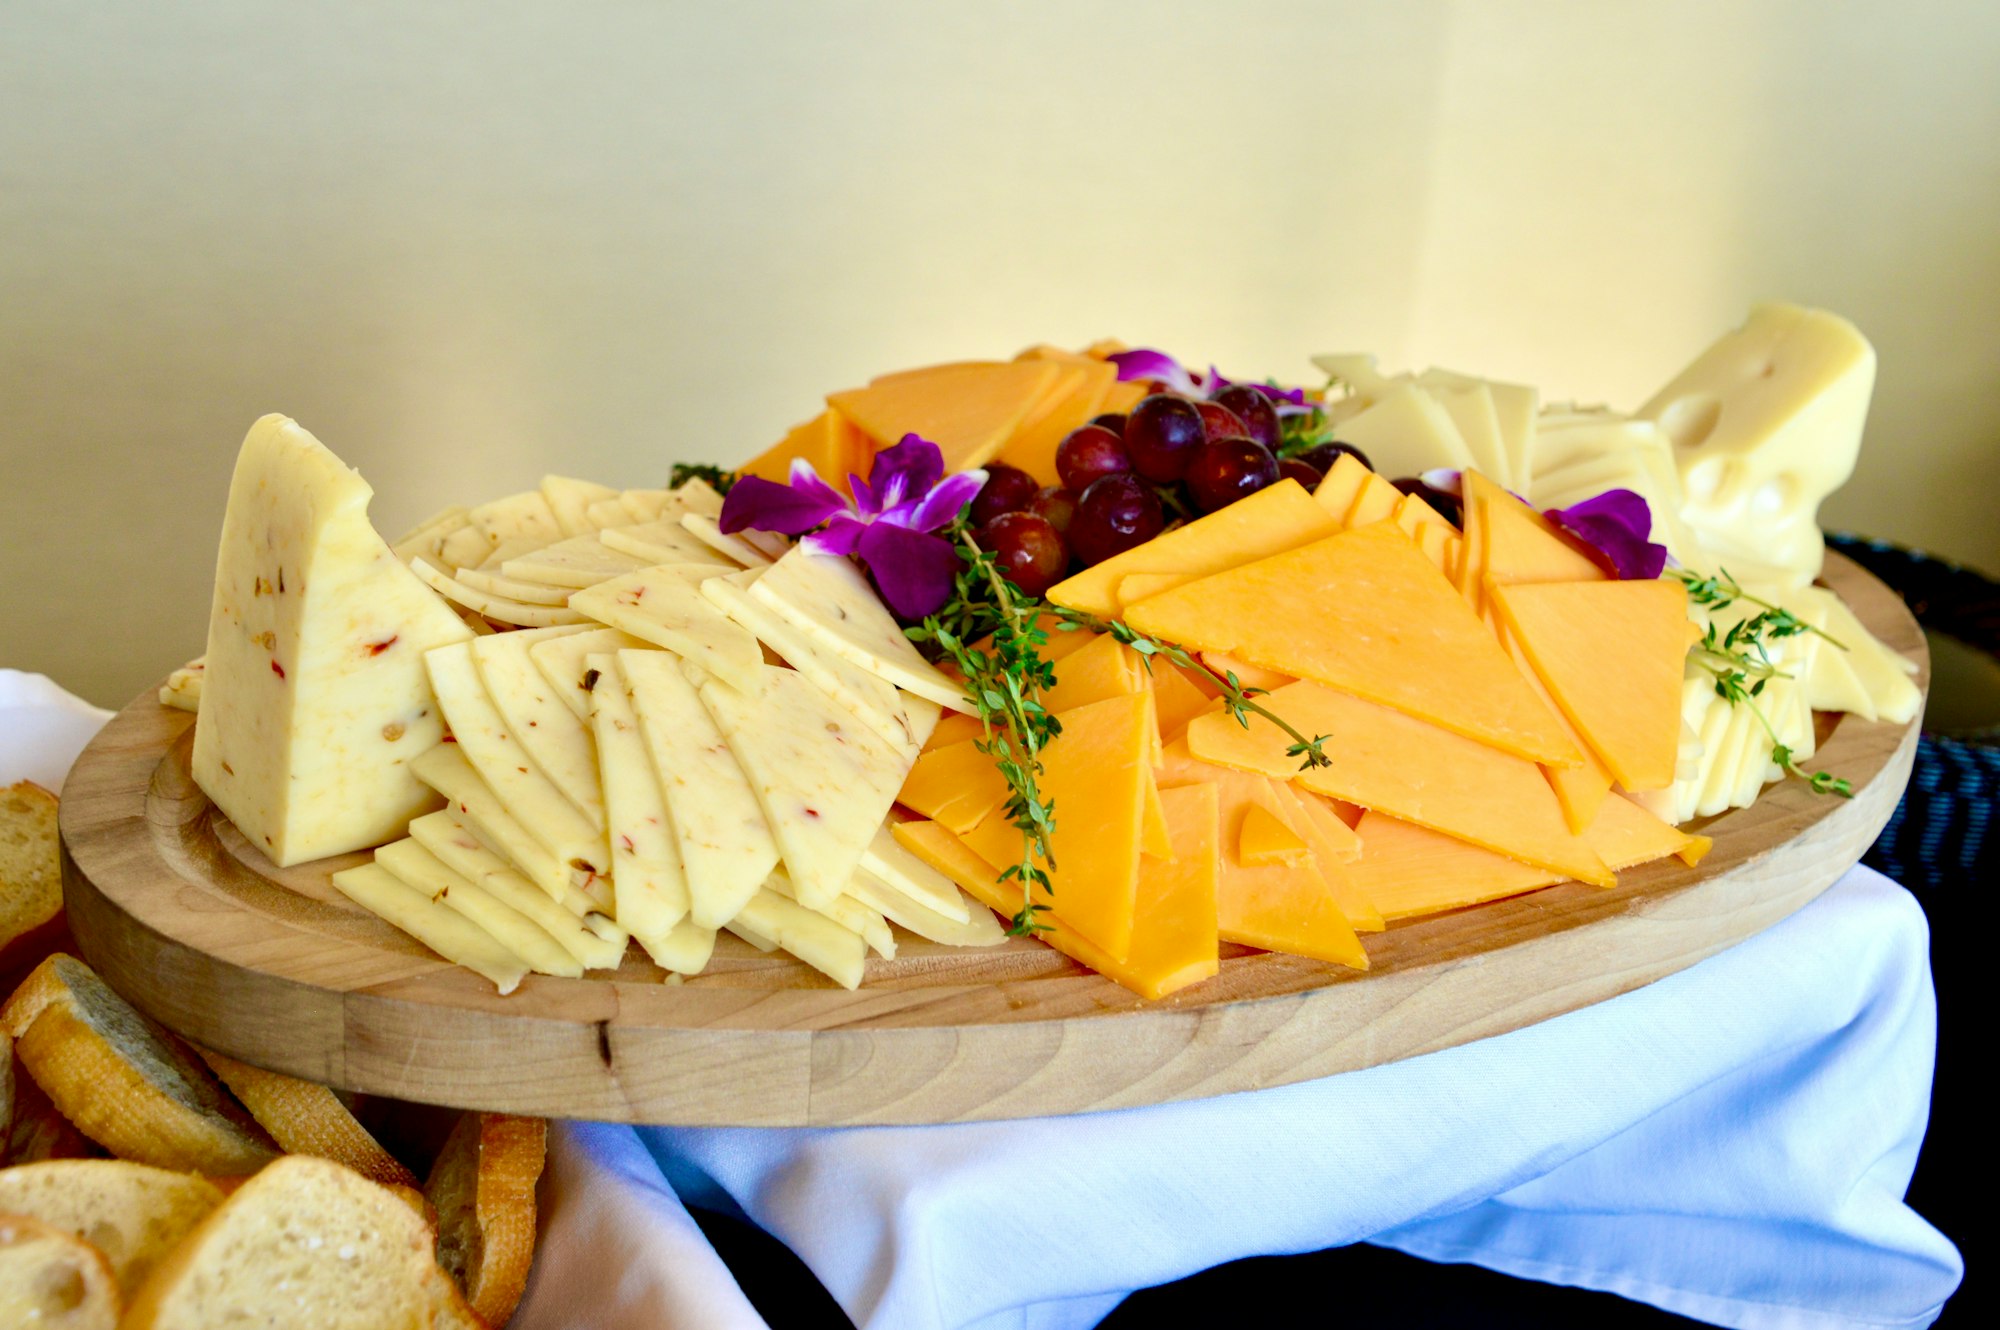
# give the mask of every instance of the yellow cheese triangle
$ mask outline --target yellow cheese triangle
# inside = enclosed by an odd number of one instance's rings
[[[1621,786],[1632,792],[1661,788],[1675,781],[1686,636],[1686,593],[1678,583],[1662,579],[1494,585],[1493,598],[1514,637],[1563,712]]]
[[[1168,662],[1156,662],[1149,677],[1154,694],[1157,721],[1162,742],[1169,742],[1180,736],[1194,717],[1209,709],[1213,702],[1211,695],[1203,691],[1188,672]]]
[[[1252,663],[1352,693],[1513,754],[1553,765],[1575,765],[1582,758],[1554,717],[1449,583],[1393,523],[1348,532],[1183,586],[1127,608],[1126,619],[1137,629],[1191,648],[1235,654]]]
[[[1334,533],[1338,527],[1296,482],[1287,479],[1074,575],[1050,589],[1048,599],[1058,605],[1107,618],[1116,617],[1124,606],[1116,594],[1126,576],[1140,572],[1167,573],[1190,581],[1292,548]]]
[[[1287,782],[1272,781],[1272,792],[1292,815],[1291,824],[1307,841],[1340,909],[1356,932],[1381,932],[1385,926],[1385,920],[1349,870],[1363,849],[1354,830],[1333,812],[1330,802],[1311,792],[1302,791]]]
[[[739,474],[753,475],[777,483],[787,483],[793,459],[802,459],[810,463],[821,478],[846,494],[849,474],[866,475],[873,446],[840,412],[829,409],[788,431],[784,438],[739,468]]]
[[[1386,919],[1402,919],[1456,909],[1540,888],[1560,880],[1558,874],[1511,859],[1455,838],[1371,810],[1364,814],[1360,828],[1364,853],[1349,871]]]
[[[1295,865],[1312,858],[1312,852],[1303,838],[1262,805],[1254,805],[1246,811],[1239,832],[1237,858],[1247,866]]]
[[[1053,399],[1047,399],[1025,418],[994,460],[1025,470],[1043,485],[1059,485],[1060,477],[1055,464],[1056,453],[1064,437],[1097,414],[1116,379],[1116,367],[1109,363],[1085,359],[1067,366],[1067,374]]]
[[[1314,501],[1337,523],[1344,527],[1347,516],[1373,472],[1353,454],[1342,454],[1313,492]]]
[[[1604,574],[1597,564],[1540,514],[1498,487],[1489,485],[1479,501],[1482,505],[1484,578],[1491,583],[1505,584],[1603,579]]]
[[[1623,796],[1614,796],[1607,799],[1584,838],[1608,865],[1618,870],[1689,851],[1696,839],[1663,821]],[[1695,850],[1696,860],[1707,851],[1705,846]]]
[[[1043,692],[1039,700],[1046,711],[1057,713],[1111,697],[1136,695],[1148,690],[1147,674],[1137,654],[1109,634],[1096,636],[1080,648],[1054,662],[1055,685]]]
[[[1354,529],[1393,519],[1403,496],[1390,481],[1371,471],[1362,481],[1353,503],[1343,520],[1345,528]]]
[[[1233,676],[1240,686],[1262,690],[1268,692],[1295,682],[1297,677],[1259,666],[1220,651],[1205,651],[1200,654],[1203,664],[1224,679]]]
[[[897,796],[897,802],[961,835],[970,831],[1007,800],[1008,788],[991,755],[977,750],[975,737],[925,751],[916,761]],[[980,733],[974,720],[975,734]]]
[[[1160,790],[1149,769],[1143,789],[1144,798],[1141,846],[1142,855],[1162,859],[1172,859],[1174,855],[1169,827]]]
[[[1327,752],[1338,755],[1332,766],[1299,771],[1299,761],[1284,751],[1294,741],[1270,722],[1253,715],[1247,729],[1222,713],[1199,717],[1187,730],[1188,751],[1206,761],[1280,778],[1291,777],[1304,788],[1396,816],[1531,863],[1602,886],[1614,885],[1615,878],[1589,846],[1569,831],[1552,790],[1533,763],[1319,684],[1302,681],[1262,699],[1266,706],[1308,735],[1328,736]]]
[[[1525,678],[1562,722],[1584,759],[1580,765],[1566,768],[1545,766],[1541,769],[1556,793],[1570,831],[1581,834],[1591,825],[1614,782],[1611,773],[1560,709],[1504,622],[1489,623]],[[1497,612],[1489,606],[1489,613],[1497,619]]]
[[[827,402],[883,447],[892,446],[912,432],[940,446],[947,472],[981,466],[998,452],[1033,406],[1063,371],[1057,362],[1029,361],[994,364],[948,365],[880,381],[866,388],[831,394]]]
[[[1121,381],[1111,384],[1099,409],[1101,413],[1128,413],[1147,395],[1144,383],[1137,381]]]

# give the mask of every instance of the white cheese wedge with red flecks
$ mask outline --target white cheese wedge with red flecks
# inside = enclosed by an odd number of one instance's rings
[[[499,563],[499,570],[503,575],[525,581],[575,590],[586,588],[645,566],[650,560],[618,552],[605,546],[594,532],[588,535],[568,538]]]
[[[590,691],[592,732],[606,810],[616,916],[625,928],[645,941],[665,938],[689,913],[690,898],[685,871],[663,790],[653,765],[626,682],[613,653],[589,656],[588,665],[598,673]]]
[[[473,636],[449,605],[415,577],[368,522],[369,485],[288,417],[271,414],[253,425],[239,454],[223,524],[192,760],[194,780],[250,841],[281,866],[376,845],[401,835],[410,818],[434,806],[432,794],[410,771],[410,762],[438,742],[444,729],[423,668],[426,650]]]
[[[583,965],[542,928],[469,879],[451,870],[414,839],[403,839],[377,849],[374,862],[404,883],[476,924],[509,951],[522,959],[534,972],[575,978],[583,974]]]
[[[702,927],[690,919],[683,919],[673,930],[659,938],[636,938],[649,957],[661,968],[680,975],[695,975],[705,969],[713,953],[717,930]]]
[[[602,877],[569,868],[538,842],[504,806],[469,763],[456,743],[446,742],[420,756],[413,765],[419,778],[445,798],[449,811],[473,831],[483,844],[546,894],[576,914],[613,911],[611,892]]]
[[[599,831],[605,826],[605,802],[591,730],[572,710],[530,659],[531,648],[540,643],[593,630],[587,627],[556,627],[496,634],[477,639],[471,645],[471,656],[489,698],[533,762]]]
[[[865,973],[867,943],[860,935],[767,888],[752,895],[730,927],[748,940],[762,939],[782,949],[850,990],[858,987]]]
[[[477,924],[405,883],[384,867],[372,862],[332,874],[332,885],[356,904],[425,944],[447,961],[464,966],[493,982],[502,996],[512,992],[529,972],[529,966]]]
[[[410,826],[411,837],[448,868],[466,878],[542,928],[587,969],[615,968],[625,952],[629,934],[607,915],[594,912],[576,913],[548,896],[485,846],[470,826],[448,809],[416,818]]]
[[[696,564],[711,563],[733,569],[737,564],[692,535],[675,519],[671,517],[659,520],[607,528],[598,534],[606,548],[644,560],[648,564]]]
[[[558,637],[535,643],[529,650],[530,660],[547,681],[556,689],[557,695],[579,719],[587,723],[590,717],[591,667],[588,662],[589,655],[611,653],[628,648],[644,648],[647,644],[614,629],[596,628],[567,637]]]

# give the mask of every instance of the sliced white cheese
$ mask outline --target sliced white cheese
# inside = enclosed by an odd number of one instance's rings
[[[409,569],[430,588],[454,603],[499,622],[525,627],[541,627],[588,623],[588,617],[563,605],[534,605],[475,590],[417,558]]]
[[[191,712],[199,712],[206,661],[199,657],[170,672],[159,693],[160,704]]]
[[[595,631],[588,628],[560,627],[491,635],[471,643],[471,655],[490,701],[538,768],[599,832],[605,827],[605,798],[599,779],[597,754],[591,731],[532,662],[531,649],[541,643]]]
[[[1472,457],[1474,467],[1505,488],[1515,489],[1511,468],[1511,460],[1501,433],[1490,386],[1483,381],[1468,387],[1443,388],[1435,394],[1451,418]]]
[[[469,826],[486,846],[553,899],[565,902],[577,887],[579,876],[534,838],[507,809],[470,764],[458,744],[447,741],[418,757],[413,766],[418,777],[448,801],[449,810]]]
[[[722,571],[720,565],[663,565],[638,570],[574,594],[571,607],[606,625],[679,654],[734,687],[753,688],[764,661],[755,636],[732,621],[703,595],[699,582]]]
[[[462,506],[453,506],[431,516],[391,544],[398,558],[407,564],[414,558],[423,557],[435,564],[439,562],[444,545],[455,533],[470,526],[468,510]]]
[[[530,540],[546,544],[562,539],[562,527],[540,491],[526,491],[481,505],[470,510],[469,519],[485,536],[490,547],[496,547],[508,541]]]
[[[747,567],[760,567],[781,557],[793,544],[792,540],[778,533],[753,529],[746,529],[732,535],[721,532],[718,519],[703,513],[686,513],[681,516],[681,525],[699,539]]]
[[[688,884],[691,916],[701,927],[718,928],[730,921],[778,864],[779,851],[749,781],[678,660],[669,652],[619,651],[618,666],[626,682],[665,798]]]
[[[449,962],[465,966],[493,982],[502,996],[512,992],[529,972],[529,966],[471,920],[404,883],[381,865],[370,863],[332,874],[332,884],[356,904],[413,937]]]
[[[509,578],[485,568],[463,568],[452,574],[453,579],[469,590],[525,605],[566,606],[570,592],[565,588],[550,587]]]
[[[740,927],[766,939],[849,990],[857,988],[865,974],[867,944],[861,936],[771,890],[760,890],[745,903],[737,920],[732,923],[732,932]]]
[[[608,528],[598,534],[606,547],[642,560],[648,565],[711,563],[733,568],[737,565],[683,528],[677,519],[667,518],[646,523]]]
[[[905,690],[955,710],[977,714],[961,687],[920,655],[858,569],[848,558],[813,554],[803,545],[795,545],[752,585],[751,595],[830,651]]]
[[[724,504],[723,496],[713,489],[705,480],[696,477],[688,480],[672,492],[679,511],[697,513],[719,518]]]
[[[1906,724],[1921,711],[1924,697],[1911,678],[1915,665],[1877,640],[1838,597],[1827,591],[1822,602],[1826,612],[1826,631],[1846,647],[1844,658],[1870,696],[1877,719],[1897,724]]]
[[[879,828],[862,854],[859,866],[861,870],[930,911],[961,923],[972,917],[966,896],[954,883],[906,849],[886,825]]]
[[[192,757],[193,779],[245,836],[280,867],[371,846],[401,835],[409,819],[433,806],[431,794],[410,772],[409,763],[443,736],[425,672],[424,651],[473,636],[454,611],[411,573],[367,520],[370,486],[307,432],[285,416],[271,414],[251,427],[236,461],[220,542]]]
[[[530,647],[529,658],[536,668],[556,690],[558,696],[579,719],[587,723],[590,716],[590,683],[588,655],[646,646],[638,640],[614,629],[597,628],[568,637],[540,641]]]
[[[508,559],[499,568],[504,575],[521,580],[570,589],[586,588],[645,566],[648,560],[608,549],[595,534],[564,539],[520,558]]]
[[[817,911],[836,899],[886,817],[915,758],[914,750],[897,750],[795,671],[761,666],[766,678],[756,695],[704,681],[699,685],[699,696],[750,783],[802,903]]]
[[[546,931],[586,969],[616,968],[625,951],[629,935],[610,918],[593,912],[581,914],[556,901],[513,869],[483,844],[471,826],[448,810],[427,815],[412,822],[410,836],[446,866],[484,890]]]
[[[893,959],[897,950],[893,934],[884,915],[844,892],[829,901],[824,907],[805,906],[845,929],[860,935],[876,953],[887,959]],[[773,873],[766,881],[765,888],[800,904],[796,888],[782,869]]]
[[[678,512],[680,505],[673,492],[665,489],[642,489],[623,490],[619,498],[619,503],[629,515],[626,521],[611,525],[626,525],[636,522],[648,522],[656,520],[665,515],[670,508]]]
[[[1362,449],[1379,475],[1392,478],[1417,475],[1424,470],[1443,467],[1466,469],[1477,465],[1446,409],[1425,389],[1413,384],[1399,387],[1339,427],[1340,440]]]
[[[583,535],[595,530],[587,516],[587,509],[592,503],[617,499],[619,490],[598,483],[551,474],[543,477],[540,490],[564,536]]]
[[[591,720],[606,806],[610,814],[609,841],[618,922],[643,941],[665,938],[689,912],[689,889],[665,798],[615,653],[591,655],[588,665],[600,673],[591,693]]]
[[[993,911],[961,895],[961,907],[967,911],[967,918],[958,919],[932,909],[923,903],[894,888],[864,868],[859,870],[848,885],[848,895],[877,911],[899,926],[928,940],[951,946],[984,947],[998,945],[1006,941],[1007,932]]]
[[[574,978],[582,975],[583,965],[543,929],[467,878],[452,871],[414,839],[404,839],[377,849],[374,861],[410,887],[464,916],[526,962],[534,972]]]
[[[505,539],[491,549],[478,565],[481,569],[497,572],[507,561],[532,554],[546,547],[551,542],[538,535],[522,535]]]
[[[663,969],[679,975],[698,975],[707,965],[712,955],[716,937],[716,930],[702,927],[689,919],[685,919],[666,935],[651,939],[637,939],[653,961]]]
[[[744,922],[740,915],[728,924],[724,930],[738,937],[760,952],[768,954],[778,950],[778,944],[774,939],[758,931]],[[862,943],[863,951],[865,961],[865,943]]]
[[[481,529],[471,524],[469,517],[466,525],[448,535],[438,544],[439,566],[451,570],[478,566],[495,547]]]
[[[919,751],[928,742],[941,720],[943,708],[935,701],[899,690],[899,695],[908,723],[909,740]]]
[[[650,519],[638,516],[634,511],[626,506],[622,497],[602,500],[589,504],[585,510],[585,518],[592,528],[598,530],[627,525]]]
[[[606,871],[609,861],[604,837],[537,766],[488,697],[472,659],[470,643],[434,650],[425,656],[432,687],[460,750],[512,816],[563,864],[582,870]]]

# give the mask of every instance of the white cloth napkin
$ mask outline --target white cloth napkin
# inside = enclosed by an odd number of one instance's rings
[[[0,786],[27,778],[58,794],[69,768],[82,749],[113,714],[72,695],[45,676],[0,667]]]

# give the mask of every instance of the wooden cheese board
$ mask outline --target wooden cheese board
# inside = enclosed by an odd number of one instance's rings
[[[1629,991],[1698,962],[1798,910],[1855,863],[1894,811],[1911,769],[1919,727],[1823,716],[1820,765],[1853,781],[1852,800],[1814,794],[1792,779],[1701,828],[1716,844],[1698,869],[1670,860],[1625,872],[1610,891],[1571,884],[1400,925],[1367,938],[1371,972],[1225,945],[1220,975],[1168,999],[1149,1003],[1034,941],[962,951],[907,938],[894,960],[870,959],[866,984],[847,992],[781,953],[765,955],[725,935],[706,973],[673,986],[633,947],[620,968],[577,980],[532,975],[509,997],[340,897],[327,878],[361,854],[277,869],[215,810],[188,775],[193,718],[146,693],[109,723],[70,773],[60,813],[69,919],[83,955],[121,993],[185,1037],[238,1058],[337,1087],[457,1107],[658,1124],[794,1126],[944,1122],[1073,1113],[1211,1096],[1364,1068],[1510,1031]],[[1922,633],[1896,595],[1853,563],[1829,553],[1824,578],[1882,641],[1929,669]]]

